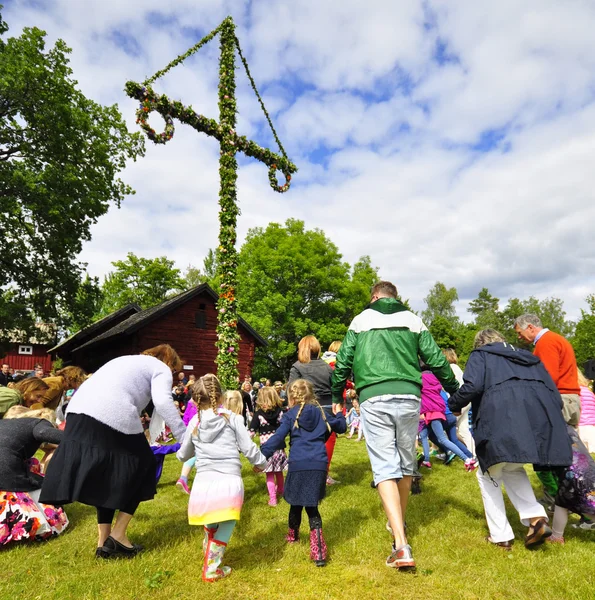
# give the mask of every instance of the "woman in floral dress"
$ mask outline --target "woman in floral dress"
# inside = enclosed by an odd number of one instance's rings
[[[39,503],[39,494],[43,479],[38,460],[32,457],[43,443],[59,444],[63,433],[54,427],[55,413],[47,409],[35,410],[28,410],[23,407],[15,406],[9,410],[0,422],[0,547],[10,543],[29,540],[43,540],[63,532],[69,524],[64,509]]]

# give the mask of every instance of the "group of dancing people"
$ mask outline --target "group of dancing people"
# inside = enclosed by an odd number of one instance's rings
[[[202,579],[209,583],[230,575],[231,569],[223,564],[223,557],[241,513],[244,497],[240,455],[244,455],[256,472],[266,472],[269,504],[274,507],[282,496],[289,506],[287,543],[298,543],[304,509],[308,518],[311,561],[317,566],[325,566],[329,556],[319,504],[325,496],[336,435],[346,433],[345,388],[353,398],[350,416],[364,436],[374,479],[393,538],[387,566],[407,571],[416,567],[404,524],[411,482],[420,465],[431,466],[428,438],[444,451],[447,461],[459,456],[468,472],[477,471],[491,543],[509,551],[515,538],[504,508],[502,484],[528,530],[524,545],[533,549],[548,539],[561,543],[570,511],[578,514],[587,525],[595,516],[595,464],[579,436],[580,400],[587,393],[578,385],[576,364],[563,366],[564,395],[538,356],[506,343],[502,335],[491,329],[480,331],[463,374],[453,353],[441,351],[419,318],[402,305],[391,282],[381,282],[372,289],[371,303],[352,323],[344,340],[334,347],[332,360],[322,360],[318,339],[306,335],[298,344],[298,358],[289,375],[286,407],[273,387],[261,388],[253,413],[246,419],[244,399],[238,391],[224,390],[216,376],[210,373],[194,380],[183,420],[172,396],[173,378],[183,365],[175,350],[165,344],[108,362],[82,383],[68,403],[63,431],[56,428],[54,406],[37,406],[49,386],[33,376],[15,389],[20,401],[0,419],[0,545],[23,539],[46,538],[61,532],[69,525],[63,506],[76,501],[96,508],[98,533],[95,555],[98,559],[132,558],[144,549],[128,538],[128,528],[140,503],[156,495],[158,457],[174,451],[185,466],[178,486],[189,492],[188,523],[204,528]],[[150,401],[178,443],[163,446],[146,437],[140,417]],[[555,509],[552,527],[544,506],[537,501],[523,465],[533,464]],[[53,455],[42,476],[34,455],[40,446]],[[518,321],[520,338],[541,330],[530,323]],[[190,492],[188,474],[193,465],[197,472]],[[418,435],[423,449],[419,465],[416,452]]]

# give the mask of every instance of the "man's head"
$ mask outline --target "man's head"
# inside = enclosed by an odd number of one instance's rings
[[[534,314],[524,314],[515,319],[514,327],[519,339],[527,342],[532,343],[537,335],[543,328],[542,322],[538,316]]]
[[[1,368],[1,372],[6,375],[7,374],[9,373],[10,367],[8,363],[2,363]]]
[[[396,299],[398,294],[396,286],[390,282],[386,281],[380,281],[373,286],[371,290],[371,297],[370,302],[372,303],[381,298],[391,298]]]
[[[36,377],[43,378],[44,376],[44,371],[43,367],[36,367],[34,372],[34,376]]]
[[[178,374],[178,379],[181,383],[185,378],[185,375],[183,371],[180,371]]]

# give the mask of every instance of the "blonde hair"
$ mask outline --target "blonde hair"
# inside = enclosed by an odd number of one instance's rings
[[[223,395],[220,383],[216,376],[214,374],[208,373],[198,379],[192,387],[192,397],[197,404],[199,410],[205,410],[212,409],[215,411],[222,402],[222,397]]]
[[[4,419],[12,419],[29,418],[44,419],[50,421],[55,427],[56,419],[55,411],[47,408],[35,409],[29,409],[23,406],[13,406],[8,410],[4,416]]]
[[[240,392],[236,390],[227,390],[225,394],[223,401],[223,407],[237,414],[242,414],[243,410],[243,403],[242,396]]]
[[[583,372],[579,369],[577,370],[578,378],[578,382],[579,386],[585,387],[589,387],[590,386],[590,382],[586,377]]]
[[[506,342],[505,338],[497,331],[491,328],[487,328],[478,332],[474,339],[474,350],[484,345],[497,342]]]
[[[183,367],[183,363],[176,351],[168,344],[162,344],[148,349],[142,352],[141,355],[145,355],[152,356],[160,360],[164,363],[171,369],[175,371],[181,371]]]
[[[282,402],[274,387],[263,387],[259,392],[257,399],[256,406],[260,409],[266,412],[275,408],[282,406]]]
[[[451,348],[445,348],[447,349],[442,349],[442,352],[449,364],[458,364],[458,357],[455,350]]]
[[[54,375],[64,378],[64,389],[77,389],[85,380],[87,376],[86,372],[82,368],[75,366],[67,366],[57,371]]]
[[[288,386],[288,397],[291,406],[300,405],[293,427],[295,428],[299,428],[299,418],[305,405],[309,404],[317,406],[320,410],[323,419],[329,432],[332,430],[328,423],[323,409],[318,402],[314,394],[313,386],[309,381],[302,379],[297,379]]]
[[[23,402],[27,403],[29,400],[31,395],[35,392],[49,390],[49,385],[41,379],[37,377],[29,377],[22,380],[15,384],[13,389],[15,389],[21,394]]]
[[[321,351],[321,347],[319,342],[316,337],[312,335],[309,335],[302,338],[298,344],[298,361],[301,363],[309,363],[314,358],[318,358]]]
[[[337,353],[339,350],[342,344],[342,342],[340,341],[333,341],[329,346],[328,351],[331,352]]]

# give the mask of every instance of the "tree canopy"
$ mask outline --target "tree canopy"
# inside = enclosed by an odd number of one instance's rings
[[[174,267],[174,261],[168,259],[164,256],[152,259],[138,257],[133,253],[128,253],[127,259],[112,262],[115,270],[107,274],[102,287],[103,299],[100,316],[104,316],[130,303],[135,303],[144,309],[160,304],[170,296],[187,288],[186,282],[180,275],[180,270]]]
[[[91,238],[90,227],[113,204],[118,205],[133,190],[117,176],[129,159],[135,159],[145,151],[141,135],[129,133],[117,106],[103,106],[86,97],[76,86],[68,60],[69,49],[63,40],[58,40],[52,49],[46,49],[45,32],[35,27],[25,28],[19,37],[4,37],[9,28],[0,16],[0,286],[4,291],[0,299],[0,321],[14,329],[30,329],[36,319],[60,322],[77,308],[77,291],[83,280],[84,265],[76,261],[83,242]]]
[[[325,348],[334,340],[342,339],[352,318],[363,309],[369,300],[370,287],[378,280],[377,270],[372,266],[369,257],[363,257],[352,267],[343,260],[337,248],[320,229],[306,230],[303,221],[288,219],[285,224],[271,223],[265,228],[255,228],[250,230],[239,254],[238,275],[238,292],[239,312],[270,344],[264,351],[267,364],[259,363],[264,375],[287,376],[292,362],[296,360],[297,344],[300,338],[309,334],[314,334]]]

